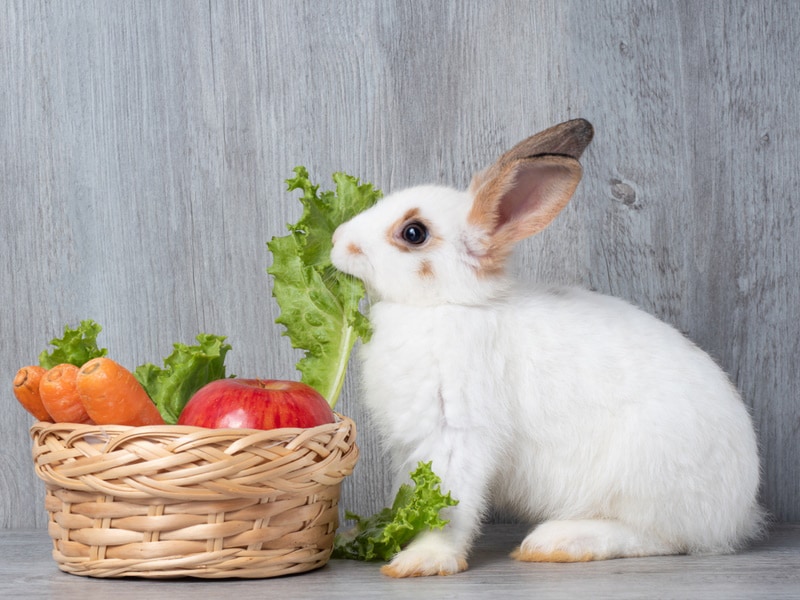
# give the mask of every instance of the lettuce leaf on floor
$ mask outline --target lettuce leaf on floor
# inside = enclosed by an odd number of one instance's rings
[[[426,531],[443,528],[448,522],[440,517],[439,513],[443,509],[457,504],[449,492],[445,495],[440,490],[441,479],[432,471],[432,462],[424,463],[420,462],[410,478],[415,485],[403,484],[399,489],[391,507],[383,510],[370,517],[363,517],[347,512],[345,518],[356,521],[352,531],[336,535],[332,557],[368,561],[388,561],[418,535]]]

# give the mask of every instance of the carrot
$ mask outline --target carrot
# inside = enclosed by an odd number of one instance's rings
[[[17,373],[13,381],[13,387],[15,396],[23,407],[38,420],[51,422],[52,418],[42,403],[39,391],[39,387],[42,377],[46,371],[43,367],[36,365],[21,367]]]
[[[163,418],[143,387],[129,370],[112,360],[105,357],[99,357],[90,360],[79,369],[77,380],[77,386],[80,397],[88,413],[96,424],[111,424],[137,426],[164,424]]]
[[[42,403],[47,411],[55,422],[84,423],[90,423],[91,420],[80,399],[76,386],[76,379],[79,367],[68,363],[64,363],[55,366],[47,371],[43,376],[39,386],[39,390]]]

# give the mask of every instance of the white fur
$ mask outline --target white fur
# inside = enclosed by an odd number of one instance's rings
[[[503,276],[489,277],[476,268],[475,256],[483,234],[466,221],[472,198],[466,193],[427,186],[392,194],[336,231],[332,260],[337,267],[365,280],[373,301],[370,314],[374,335],[362,349],[365,400],[382,434],[399,482],[421,461],[429,461],[459,504],[446,514],[451,523],[441,532],[413,543],[393,560],[387,572],[399,576],[453,573],[466,567],[465,559],[490,502],[538,525],[524,540],[516,556],[522,560],[583,560],[693,552],[731,552],[757,534],[763,520],[756,499],[760,476],[756,440],[749,414],[724,372],[705,354],[672,327],[622,301],[575,288],[513,288]],[[429,250],[400,251],[387,241],[388,229],[411,208],[419,209],[438,240]],[[419,277],[420,262],[433,264],[434,277]]]

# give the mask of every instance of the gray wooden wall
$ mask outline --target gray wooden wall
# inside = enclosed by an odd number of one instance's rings
[[[596,125],[597,137],[585,156],[585,178],[573,202],[549,230],[525,244],[515,263],[522,277],[580,284],[629,299],[676,325],[719,359],[740,387],[758,425],[764,472],[763,500],[778,520],[800,520],[800,409],[798,405],[800,318],[800,221],[798,217],[800,142],[800,4],[794,1],[379,1],[0,1],[0,225],[0,380],[7,381],[7,407],[0,424],[0,527],[43,527],[42,488],[31,469],[27,428],[31,420],[15,404],[10,391],[12,375],[67,324],[91,317],[105,326],[102,341],[116,359],[130,366],[163,358],[175,341],[191,342],[199,331],[226,334],[233,346],[228,369],[238,375],[292,378],[297,356],[275,326],[265,242],[298,217],[299,203],[283,182],[300,163],[327,187],[333,171],[344,170],[387,191],[414,183],[439,182],[465,187],[471,174],[519,139],[561,120],[583,115]],[[363,459],[345,487],[343,505],[358,512],[372,512],[387,503],[388,480],[376,437],[358,401],[354,370],[339,409],[358,420]]]

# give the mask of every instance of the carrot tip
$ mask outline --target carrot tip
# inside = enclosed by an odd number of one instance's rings
[[[81,368],[81,374],[90,374],[94,372],[101,367],[101,361],[97,360],[91,360],[82,367]]]
[[[27,369],[23,368],[16,373],[13,383],[14,387],[21,387],[25,384],[28,379],[28,373]]]

